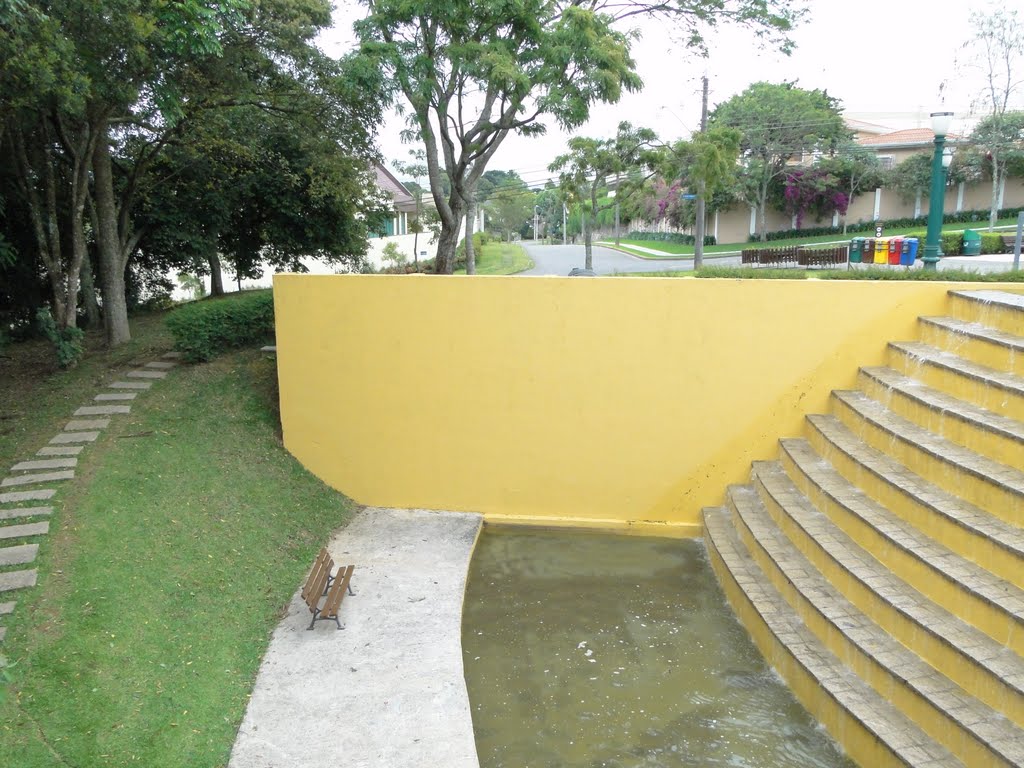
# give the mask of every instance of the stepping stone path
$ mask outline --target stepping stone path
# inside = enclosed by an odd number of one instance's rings
[[[51,500],[57,492],[53,485],[74,478],[78,461],[77,457],[87,445],[96,441],[103,430],[108,429],[113,417],[131,413],[131,406],[127,403],[152,386],[152,380],[165,378],[168,371],[177,365],[178,353],[167,353],[158,361],[149,362],[124,374],[124,379],[114,381],[107,386],[110,391],[101,392],[93,398],[93,404],[77,408],[61,432],[55,436],[31,458],[16,463],[0,481],[0,643],[6,634],[5,619],[14,612],[17,601],[8,599],[19,590],[35,586],[38,574],[36,568],[24,568],[35,562],[39,547],[38,541],[23,541],[48,534],[51,525],[46,519],[54,513],[54,507],[30,503]]]

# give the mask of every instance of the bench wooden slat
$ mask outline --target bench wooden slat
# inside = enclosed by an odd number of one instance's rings
[[[311,610],[315,608],[320,598],[325,592],[331,578],[330,573],[334,566],[333,561],[326,549],[322,547],[315,560],[309,576],[301,594],[302,598]]]
[[[329,619],[337,619],[339,609],[348,588],[354,569],[354,565],[350,565],[341,567],[328,594],[323,608],[321,611],[321,617]]]

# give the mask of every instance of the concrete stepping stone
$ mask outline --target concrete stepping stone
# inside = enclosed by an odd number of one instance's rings
[[[73,415],[77,417],[82,416],[111,415],[116,414],[126,414],[130,413],[131,407],[127,405],[105,405],[101,406],[86,406],[78,408]]]
[[[0,603],[0,615],[8,615],[12,613],[16,604],[15,600],[8,602]]]
[[[181,359],[183,353],[175,351],[171,351],[173,352],[168,352],[161,355],[161,358],[166,359],[176,360]]]
[[[0,547],[0,566],[5,566],[25,564],[33,562],[37,556],[38,550],[38,544],[28,544],[9,547]]]
[[[141,390],[148,389],[152,386],[152,382],[146,381],[116,381],[108,385],[108,388],[115,389],[124,389]]]
[[[15,503],[24,501],[47,500],[53,497],[56,492],[54,489],[37,489],[39,490],[19,491],[0,493],[0,503]]]
[[[160,379],[165,378],[167,375],[166,371],[148,370],[134,370],[127,373],[126,378]]]
[[[9,487],[42,483],[73,479],[75,475],[74,470],[62,470],[53,472],[35,473],[11,476],[3,479],[0,483],[0,487]]]
[[[49,515],[53,513],[53,506],[36,506],[34,507],[24,507],[0,510],[0,520],[7,520],[27,517]]]
[[[84,446],[79,445],[77,446],[46,446],[37,451],[36,455],[41,456],[76,456],[83,450]]]
[[[103,418],[101,419],[77,419],[69,422],[64,426],[64,431],[84,431],[105,429],[110,425],[110,418]]]
[[[27,471],[48,470],[70,468],[76,467],[78,459],[70,456],[63,458],[57,458],[27,461],[20,462],[12,467],[12,471]]]
[[[133,400],[137,397],[137,393],[133,392],[120,392],[116,393],[102,393],[94,397],[94,401],[98,401],[102,402],[107,401],[122,401]]]
[[[37,569],[31,569],[29,570],[22,570],[0,573],[0,592],[32,587],[36,584],[37,576]]]
[[[100,433],[97,431],[84,431],[82,432],[62,432],[49,441],[52,444],[80,443],[93,442],[97,439]]]
[[[166,362],[156,361],[146,363],[144,367],[150,369],[164,370],[168,370],[173,368],[177,366],[177,362]]]
[[[10,539],[47,534],[49,530],[49,521],[22,524],[16,525],[0,526],[0,539]]]

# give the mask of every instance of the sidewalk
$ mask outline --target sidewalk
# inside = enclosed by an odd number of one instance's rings
[[[468,566],[482,522],[480,514],[366,508],[326,547],[339,566],[354,562],[353,595],[343,599],[340,616],[344,630],[325,620],[308,631],[310,613],[296,591],[284,620],[274,632],[231,755],[229,768],[418,768],[479,768],[463,670],[461,638],[462,605]]]

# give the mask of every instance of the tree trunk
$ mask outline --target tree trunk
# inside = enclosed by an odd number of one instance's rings
[[[113,186],[113,177],[108,125],[103,119],[96,128],[98,135],[93,154],[93,165],[95,192],[95,205],[98,228],[96,234],[99,255],[100,281],[104,299],[103,314],[107,343],[111,348],[126,342],[131,338],[128,320],[125,287],[125,272],[127,257],[119,236],[118,215]]]
[[[435,262],[435,270],[437,274],[453,274],[456,249],[461,227],[463,210],[458,210],[455,219],[454,225],[450,225],[446,222],[442,222],[441,231],[438,240],[437,256]],[[452,206],[453,213],[456,213],[456,207]]]
[[[764,184],[761,189],[758,207],[759,229],[759,238],[760,242],[767,242],[766,229],[766,213],[767,191],[767,184]]]
[[[993,230],[998,219],[999,201],[1000,172],[996,150],[992,150],[992,192],[990,210],[989,231]]]
[[[93,328],[98,328],[102,322],[101,310],[98,302],[91,260],[86,256],[82,261],[80,273],[82,300],[86,316],[86,327]]]
[[[224,292],[222,271],[219,255],[214,251],[207,256],[207,261],[209,266],[211,278],[211,296],[224,296]]]
[[[585,250],[585,268],[591,271],[593,262],[592,253],[592,226],[588,226],[589,222],[587,213],[584,209],[581,216],[581,227],[583,231]]]
[[[475,205],[474,201],[471,199],[467,209],[466,217],[465,236],[466,264],[467,275],[476,275],[475,262],[475,251],[473,241],[473,236]]]

